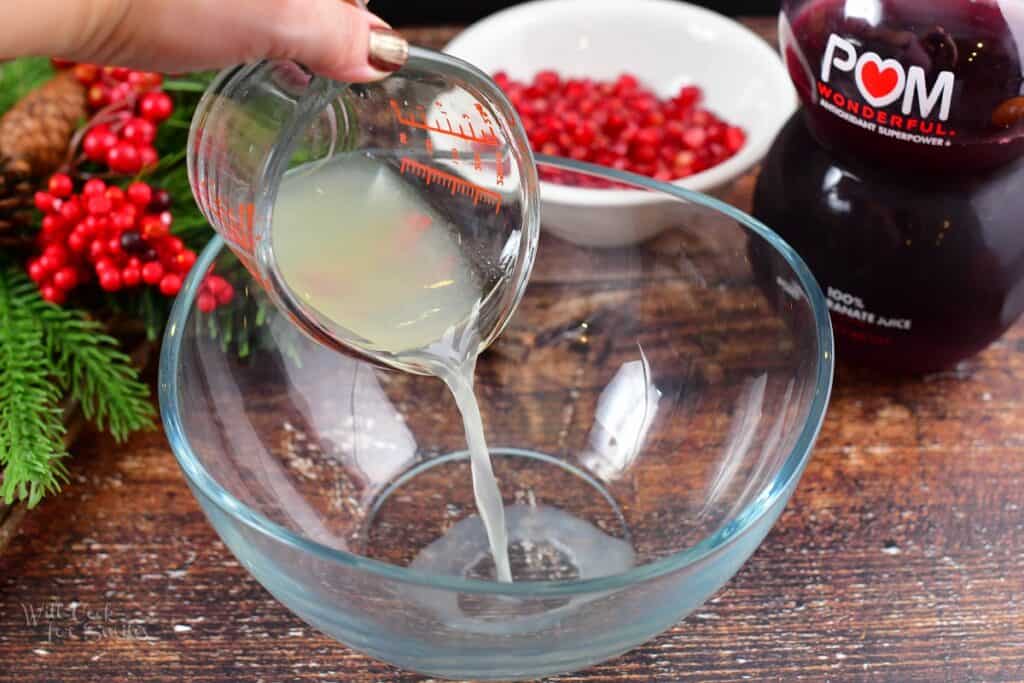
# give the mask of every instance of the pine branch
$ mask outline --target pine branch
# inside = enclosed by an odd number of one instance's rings
[[[61,460],[67,455],[62,440],[65,430],[59,405],[61,394],[59,386],[52,381],[53,363],[47,353],[44,332],[29,303],[38,297],[35,288],[15,266],[0,267],[0,463],[3,467],[3,480],[0,484],[0,495],[8,505],[19,499],[32,508],[46,495],[57,491],[66,479],[66,469]]]
[[[0,114],[4,113],[29,92],[53,76],[54,71],[49,59],[38,57],[11,60],[0,64]]]
[[[120,350],[118,341],[104,332],[102,325],[85,317],[81,312],[52,306],[43,302],[36,310],[43,327],[46,350],[54,359],[58,379],[75,400],[80,402],[84,416],[101,430],[110,433],[118,442],[123,441],[133,432],[153,427],[155,414],[147,386],[139,380],[138,371],[132,366],[130,358]]]

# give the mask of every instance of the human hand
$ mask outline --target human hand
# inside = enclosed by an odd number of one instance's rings
[[[407,57],[408,44],[376,16],[341,0],[13,0],[13,11],[0,26],[0,52],[10,57],[28,55],[51,56],[77,61],[172,73],[219,68],[262,58],[293,59],[324,76],[346,82],[374,81],[401,67]]]

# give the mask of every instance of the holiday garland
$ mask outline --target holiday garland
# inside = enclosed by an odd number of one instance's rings
[[[191,115],[211,76],[205,73],[167,79],[159,74],[33,58],[0,64],[0,497],[7,505],[19,500],[31,507],[58,490],[67,477],[62,401],[69,398],[79,403],[86,419],[119,441],[154,424],[155,413],[148,390],[112,332],[118,321],[138,321],[151,341],[159,337],[172,301],[212,231],[192,199],[185,166],[185,148]],[[230,312],[215,311],[233,298],[233,288],[225,278],[209,272],[202,283],[201,312],[208,314],[211,334],[219,334],[226,345],[234,336]]]

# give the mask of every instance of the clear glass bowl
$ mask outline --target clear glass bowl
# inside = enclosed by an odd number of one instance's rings
[[[614,248],[589,248],[542,233],[532,279],[507,330],[479,359],[477,389],[495,467],[509,511],[515,584],[486,581],[489,560],[474,508],[463,431],[454,403],[438,379],[385,370],[311,342],[282,316],[219,239],[208,245],[174,307],[160,361],[160,400],[166,432],[191,488],[220,536],[249,572],[300,618],[349,646],[382,660],[432,676],[465,679],[526,679],[579,669],[623,653],[674,625],[720,588],[758,547],[795,489],[825,415],[833,374],[833,344],[826,303],[814,279],[796,254],[765,226],[718,201],[655,181],[566,161],[539,158],[539,166],[622,183],[676,207],[677,227],[645,242]],[[197,309],[201,276],[212,264],[235,285],[235,299],[211,315]],[[620,189],[593,189],[598,203]],[[623,231],[644,229],[626,220]]]

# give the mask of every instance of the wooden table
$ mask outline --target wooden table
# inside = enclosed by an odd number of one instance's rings
[[[842,370],[817,450],[793,500],[766,541],[741,572],[704,607],[664,636],[616,661],[551,682],[800,680],[823,681],[1024,681],[1024,331],[1020,325],[983,354],[948,373],[902,383]],[[278,681],[411,682],[424,680],[363,657],[310,630],[252,580],[220,543],[189,492],[161,432],[155,430],[119,447],[108,439],[87,434],[76,444],[72,480],[64,493],[31,512],[0,562],[0,681],[86,683],[129,680],[214,682]],[[749,178],[738,185],[733,201],[746,209],[752,184]],[[437,29],[417,36],[421,42],[442,42],[452,32]],[[757,29],[770,36],[772,22],[758,22]]]

